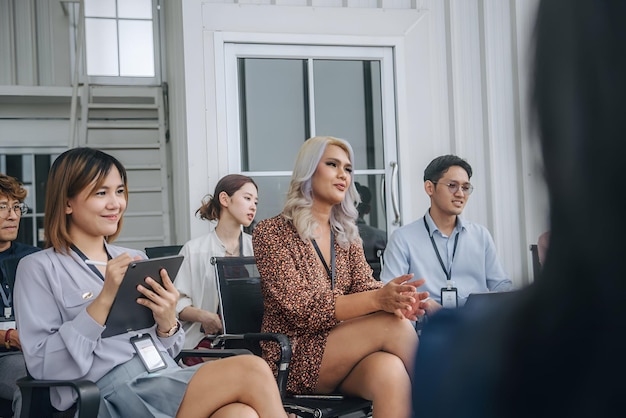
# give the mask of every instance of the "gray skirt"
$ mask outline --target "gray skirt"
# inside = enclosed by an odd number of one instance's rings
[[[189,381],[197,370],[202,364],[186,368],[179,367],[167,353],[163,353],[168,368],[152,373],[148,373],[138,356],[123,364],[118,365],[98,381],[96,383],[100,390],[101,400],[99,409],[98,418],[158,417],[159,418],[174,417],[181,403]]]

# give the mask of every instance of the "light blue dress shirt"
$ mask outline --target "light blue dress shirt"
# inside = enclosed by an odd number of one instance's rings
[[[426,216],[393,232],[387,244],[384,254],[384,264],[381,277],[382,282],[388,282],[394,278],[409,273],[415,274],[413,280],[423,278],[427,281],[417,291],[428,291],[434,300],[441,304],[441,289],[447,285],[447,277],[439,261],[424,223],[425,218],[445,268],[451,273],[452,284],[457,288],[459,306],[463,305],[470,293],[513,290],[513,286],[498,259],[492,237],[485,227],[457,217],[457,223],[451,235],[447,236],[441,233],[427,211]],[[458,241],[455,254],[454,249],[457,233]]]

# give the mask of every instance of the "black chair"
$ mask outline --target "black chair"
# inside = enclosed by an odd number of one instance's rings
[[[384,266],[383,253],[384,255],[384,249],[378,249],[376,252],[376,259],[368,260],[367,259],[368,263],[369,264],[373,271],[373,276],[376,280],[380,281],[380,275]]]
[[[291,356],[291,346],[288,338],[282,334],[260,332],[263,313],[263,300],[260,283],[261,281],[254,257],[212,257],[211,262],[215,267],[218,280],[219,302],[224,334],[214,337],[213,346],[227,345],[233,341],[248,342],[247,348],[259,356],[261,352],[259,342],[265,340],[275,341],[281,348],[281,358],[277,365],[278,373],[277,382],[285,410],[304,418],[335,418],[349,415],[353,417],[365,417],[371,414],[371,402],[364,399],[337,394],[325,395],[289,395],[286,390],[286,386]]]
[[[63,418],[67,417],[88,418],[97,417],[100,400],[100,395],[99,390],[95,383],[88,380],[37,380],[29,376],[17,379],[17,384],[20,389],[22,396],[22,405],[21,418]],[[53,387],[61,387],[72,387],[77,393],[78,397],[75,405],[67,411],[58,411],[50,404],[49,390]]]
[[[13,416],[12,405],[12,401],[11,401],[7,399],[0,399],[0,417],[11,417]]]
[[[533,276],[533,280],[535,281],[539,279],[541,273],[541,269],[542,269],[539,257],[538,245],[536,244],[531,244],[529,247],[531,254],[532,264]]]
[[[183,245],[167,245],[165,246],[144,247],[145,252],[148,258],[154,258],[168,256],[177,255],[180,251]]]
[[[22,410],[20,418],[97,418],[100,400],[100,390],[94,382],[87,380],[38,380],[28,376],[16,380],[22,395]],[[58,386],[71,387],[76,391],[78,396],[76,404],[66,411],[58,411],[50,404],[49,389]],[[184,357],[191,356],[196,357],[223,358],[237,355],[252,354],[249,350],[242,349],[199,349],[195,350],[184,350],[175,358],[177,362]]]

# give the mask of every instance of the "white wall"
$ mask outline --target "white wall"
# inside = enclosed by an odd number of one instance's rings
[[[215,39],[234,34],[252,34],[260,38],[317,40],[320,44],[349,41],[394,46],[397,64],[398,140],[403,219],[405,224],[423,215],[429,204],[422,185],[423,169],[432,158],[443,153],[454,153],[468,159],[476,172],[472,180],[476,187],[465,213],[467,218],[486,225],[492,233],[505,267],[518,284],[526,284],[530,265],[528,247],[546,227],[545,194],[539,176],[540,171],[527,122],[528,56],[529,39],[536,0],[358,1],[267,1],[254,4],[189,0],[182,3],[187,151],[180,166],[186,166],[189,180],[188,208],[190,218],[198,206],[200,198],[213,189],[217,180],[227,173],[227,145],[225,131],[225,104],[217,100],[223,96],[216,72],[221,51],[215,48]],[[193,218],[188,231],[190,238],[206,232],[207,225]]]

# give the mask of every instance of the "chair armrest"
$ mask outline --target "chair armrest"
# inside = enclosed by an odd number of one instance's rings
[[[98,415],[100,400],[100,394],[99,389],[94,382],[87,380],[37,380],[27,376],[17,380],[16,382],[22,394],[22,407],[21,418],[39,417],[40,415],[37,409],[43,406],[34,404],[35,399],[41,400],[38,394],[42,394],[44,390],[48,392],[51,387],[72,387],[77,393],[77,418],[92,418]]]
[[[240,355],[253,354],[250,350],[244,349],[232,349],[220,348],[212,349],[198,348],[196,349],[184,349],[175,357],[175,361],[177,362],[182,359],[188,357],[194,357],[217,358],[223,358]]]
[[[243,334],[224,334],[216,336],[212,343],[212,346],[217,347],[224,344],[225,341],[233,340],[256,341],[273,341],[279,344],[281,354],[277,366],[278,373],[277,376],[277,382],[280,393],[283,400],[286,396],[286,388],[289,369],[289,365],[291,360],[292,352],[290,341],[286,335],[279,333],[247,333]]]

